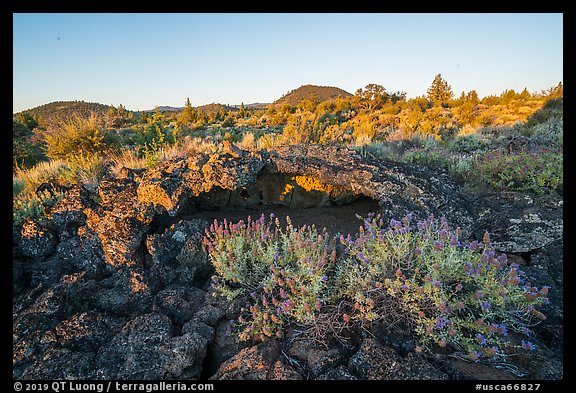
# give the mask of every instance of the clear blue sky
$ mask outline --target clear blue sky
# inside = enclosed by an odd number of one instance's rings
[[[455,94],[475,89],[480,96],[499,94],[507,89],[537,91],[554,86],[563,79],[563,14],[556,14],[55,14],[13,14],[13,111],[17,112],[57,100],[79,100],[124,106],[132,110],[151,109],[158,105],[183,106],[187,96],[194,106],[215,102],[232,104],[274,101],[287,92],[304,84],[337,86],[352,93],[370,83],[381,84],[390,91],[403,90],[411,97],[425,94],[436,74],[440,73],[450,83]]]

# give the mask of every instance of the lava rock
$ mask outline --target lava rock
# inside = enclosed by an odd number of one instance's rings
[[[180,286],[167,288],[159,292],[155,298],[155,303],[159,310],[161,312],[169,316],[174,324],[181,325],[185,322],[191,319],[195,312],[199,310],[201,306],[205,303],[206,297],[206,292],[197,288]]]
[[[285,364],[280,356],[281,350],[280,344],[277,341],[269,340],[258,345],[244,349],[221,365],[215,375],[210,378],[212,380],[287,380],[302,379],[302,376],[289,365]]]
[[[32,258],[39,257],[45,257],[54,254],[56,249],[57,241],[56,237],[51,230],[44,226],[33,220],[30,219],[25,221],[21,229],[19,243],[20,251],[23,256]]]
[[[156,379],[179,378],[187,369],[190,377],[190,370],[195,370],[191,376],[199,379],[202,362],[206,354],[208,340],[197,333],[189,333],[174,337],[170,320],[167,316],[156,313],[140,316],[127,323],[121,331],[106,345],[99,351],[95,361],[96,377],[103,379]]]
[[[519,192],[504,192],[500,193],[489,193],[478,198],[473,204],[473,210],[477,218],[474,228],[475,239],[481,239],[485,231],[489,231],[492,245],[497,251],[517,254],[530,252],[541,248],[563,237],[563,198],[556,194],[538,195]]]
[[[378,380],[382,379],[391,380],[443,380],[448,379],[448,376],[435,368],[426,361],[420,357],[410,354],[403,359],[391,348],[382,346],[375,340],[371,338],[364,339],[360,348],[350,359],[348,363],[349,370],[355,374],[361,379]]]
[[[77,230],[77,234],[59,243],[57,247],[56,254],[58,257],[79,271],[84,272],[91,278],[100,278],[108,271],[102,250],[102,245],[99,237],[86,226],[82,226]]]
[[[93,366],[95,353],[77,352],[64,348],[49,348],[39,360],[27,367],[17,379],[30,380],[62,380],[91,379],[95,377]]]

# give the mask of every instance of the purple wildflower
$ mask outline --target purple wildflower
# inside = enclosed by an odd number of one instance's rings
[[[447,322],[449,322],[445,317],[439,316],[436,321],[436,328],[438,329],[442,329],[446,326]]]
[[[406,226],[408,226],[412,218],[412,214],[410,213],[408,213],[402,220],[403,224]]]
[[[287,312],[290,312],[293,308],[293,304],[289,299],[287,300],[281,304],[283,310]]]
[[[447,234],[446,230],[442,229],[440,232],[440,237],[442,240],[446,240],[447,238]]]
[[[536,349],[536,346],[532,343],[530,341],[526,341],[522,340],[521,344],[524,349],[532,351]]]
[[[453,235],[451,236],[450,245],[455,246],[461,245],[460,244],[458,240],[458,236],[457,235]]]
[[[448,230],[449,228],[449,226],[446,218],[445,217],[441,217],[440,221],[443,229]]]
[[[478,333],[476,337],[476,342],[477,340],[478,344],[482,346],[486,344],[487,340],[486,339],[482,334]]]
[[[482,311],[486,311],[491,309],[491,305],[489,301],[485,300],[486,301],[481,301],[480,303],[482,310]]]
[[[480,356],[480,354],[475,350],[473,350],[469,352],[468,356],[471,360],[476,361]]]
[[[438,241],[434,241],[434,250],[437,251],[438,251],[444,248],[444,244],[443,243]]]

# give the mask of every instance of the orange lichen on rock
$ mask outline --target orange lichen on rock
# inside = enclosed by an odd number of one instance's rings
[[[294,176],[293,179],[297,184],[308,192],[311,191],[320,191],[330,193],[334,190],[335,186],[329,184],[321,183],[318,179],[306,176]]]
[[[138,293],[148,289],[148,286],[144,281],[142,274],[136,272],[132,272],[131,275],[130,281],[132,293]]]

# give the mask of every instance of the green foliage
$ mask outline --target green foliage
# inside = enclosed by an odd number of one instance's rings
[[[283,131],[283,138],[286,144],[312,143],[318,143],[325,127],[322,123],[317,123],[317,116],[312,113],[296,113],[298,114],[291,115]]]
[[[319,234],[314,227],[305,226],[299,229],[293,227],[288,219],[288,226],[284,231],[277,220],[273,226],[273,215],[267,224],[263,214],[259,220],[253,221],[248,218],[247,222],[241,221],[236,224],[224,222],[220,224],[215,221],[206,235],[204,243],[216,272],[212,284],[215,292],[231,299],[242,295],[251,297],[253,301],[248,310],[244,310],[238,322],[243,331],[240,336],[243,341],[255,337],[282,337],[285,332],[284,325],[291,321],[304,324],[313,322],[325,298],[327,274],[332,268],[336,257],[335,240],[330,240],[325,231]]]
[[[484,155],[478,160],[472,173],[477,181],[483,182],[499,190],[531,191],[539,194],[563,188],[563,156],[562,149],[541,148],[530,150],[524,150],[512,154],[501,150]]]
[[[53,206],[63,198],[63,192],[50,192],[46,190],[38,193],[20,193],[15,197],[13,199],[13,225],[22,225],[27,219],[38,219],[41,223],[44,219],[44,212],[47,206]]]
[[[23,125],[29,130],[33,130],[39,126],[39,124],[38,119],[29,113],[25,111],[26,112],[21,112],[15,115],[13,120],[15,123],[19,123]]]
[[[450,141],[447,146],[447,149],[451,151],[463,153],[470,153],[483,150],[487,148],[490,142],[480,134],[470,134],[468,135],[459,136]]]
[[[233,127],[236,123],[236,119],[233,115],[229,114],[227,114],[222,123],[222,127]]]
[[[42,153],[40,145],[33,142],[33,139],[35,135],[33,131],[37,125],[35,119],[27,117],[25,114],[15,116],[13,124],[13,148],[12,152],[13,156],[13,170],[17,167],[24,168],[28,168],[45,159],[45,157]]]
[[[460,229],[452,230],[444,218],[439,221],[432,216],[412,226],[410,213],[400,221],[392,220],[386,227],[381,217],[372,214],[365,218],[363,227],[355,237],[330,237],[325,231],[318,233],[314,227],[295,228],[289,223],[284,231],[276,219],[275,226],[262,215],[260,220],[235,223],[215,223],[207,230],[203,245],[216,271],[212,285],[216,293],[231,299],[242,296],[251,304],[241,312],[237,325],[241,339],[283,337],[290,322],[301,325],[305,331],[327,341],[326,332],[338,335],[342,330],[362,326],[369,329],[372,322],[401,324],[412,333],[418,344],[414,349],[418,351],[446,347],[465,355],[474,361],[481,357],[503,360],[510,349],[534,349],[533,343],[523,341],[520,346],[510,339],[509,333],[529,335],[535,318],[546,319],[535,307],[548,303],[548,287],[539,289],[525,285],[525,276],[517,264],[509,263],[505,254],[498,255],[492,247],[487,232],[482,240],[464,244],[459,241]]]
[[[239,111],[237,116],[242,119],[246,117],[247,117],[248,113],[245,108],[243,102],[242,102],[240,106]]]
[[[547,291],[521,285],[525,278],[518,265],[509,263],[504,253],[498,256],[490,244],[489,234],[485,234],[482,244],[476,241],[464,246],[459,240],[460,229],[452,230],[444,219],[439,222],[431,216],[414,227],[410,225],[411,216],[407,215],[402,221],[391,220],[387,229],[379,216],[364,219],[364,229],[356,239],[342,239],[347,257],[338,266],[335,285],[341,296],[352,304],[352,308],[344,319],[361,322],[378,320],[405,324],[412,327],[419,344],[416,350],[430,350],[438,346],[451,348],[476,360],[481,356],[489,358],[503,358],[508,347],[520,347],[509,338],[509,331],[525,335],[534,316],[543,318],[542,314],[535,310],[535,306],[548,302]]]
[[[155,138],[149,143],[145,142],[141,150],[145,165],[148,169],[154,167],[159,164],[159,152],[163,144],[157,143]]]
[[[16,170],[13,177],[13,217],[15,225],[19,225],[29,218],[44,220],[43,212],[46,206],[51,206],[62,198],[61,187],[68,187],[75,184],[80,184],[95,191],[104,173],[105,157],[100,155],[79,152],[68,157],[66,161],[62,160],[53,160],[42,162],[30,168]],[[37,193],[38,187],[46,184],[52,185],[51,191],[45,190]]]
[[[357,102],[359,106],[365,110],[370,111],[381,108],[382,106],[390,97],[386,90],[382,85],[374,84],[368,84],[365,88],[361,88],[356,91],[355,96]]]
[[[72,184],[82,184],[87,188],[96,191],[98,185],[104,174],[106,158],[99,154],[87,154],[83,152],[79,152],[79,153],[70,157],[67,161],[69,171],[66,172],[64,177]]]
[[[551,121],[563,119],[563,97],[548,99],[541,108],[530,115],[526,122],[526,127],[532,127],[544,123]]]
[[[381,109],[384,105],[393,106],[396,102],[405,100],[406,96],[406,92],[400,92],[390,93],[381,85],[371,83],[364,88],[361,88],[357,90],[353,98],[353,102],[362,109],[369,112],[374,110]]]
[[[13,177],[13,184],[17,184],[19,185],[16,189],[24,193],[33,193],[41,185],[45,183],[57,185],[66,185],[69,168],[67,163],[62,160],[51,160],[49,161],[42,162],[30,168],[22,169],[17,169]]]
[[[453,93],[450,85],[442,78],[441,74],[437,74],[434,79],[431,85],[427,91],[428,98],[434,105],[439,106],[447,106],[449,102],[453,97]]]

